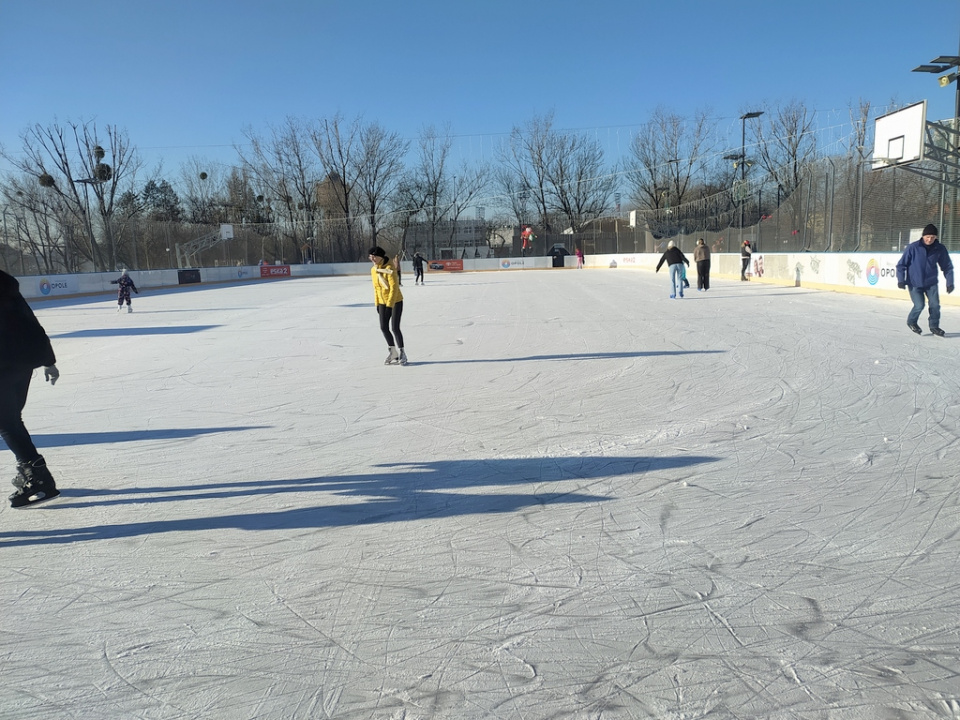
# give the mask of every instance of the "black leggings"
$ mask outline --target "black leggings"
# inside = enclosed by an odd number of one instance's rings
[[[384,305],[378,305],[377,308],[380,320],[380,328],[389,346],[403,348],[404,344],[403,337],[400,329],[400,325],[403,307],[403,302],[399,301],[391,308]],[[395,336],[396,342],[393,341]]]
[[[30,462],[36,459],[39,454],[22,420],[22,410],[25,405],[33,372],[33,368],[16,367],[0,370],[0,435],[14,454],[18,462]]]

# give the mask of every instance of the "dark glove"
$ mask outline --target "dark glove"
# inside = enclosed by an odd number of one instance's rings
[[[946,288],[946,290],[948,294],[952,293],[954,289],[954,285],[948,285]]]
[[[906,289],[906,283],[901,282],[899,283],[898,284],[898,288],[901,289]]]
[[[44,368],[44,373],[45,381],[48,381],[53,386],[59,378],[60,375],[58,370],[55,365],[51,365]]]
[[[135,294],[139,294],[139,290],[138,289],[134,289]]]

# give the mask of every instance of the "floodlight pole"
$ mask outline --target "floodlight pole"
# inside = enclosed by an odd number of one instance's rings
[[[745,126],[746,120],[760,117],[765,112],[761,111],[753,111],[746,113],[740,117],[742,126],[742,138],[740,158],[741,178],[741,195],[743,195],[743,188],[745,188],[746,161],[745,150]],[[740,226],[739,237],[741,248],[743,244],[743,228],[745,221],[745,211],[746,197],[741,199],[740,216]]]
[[[939,74],[953,71],[939,77],[939,83],[941,87],[946,87],[951,83],[955,83],[955,106],[952,131],[951,135],[953,156],[957,156],[960,152],[960,143],[958,143],[958,134],[960,134],[960,81],[958,77],[960,73],[960,54],[950,56],[940,55],[928,64],[921,65],[914,69],[913,72],[923,72]],[[951,210],[949,220],[949,237],[951,241],[956,242],[958,188],[960,181],[960,173],[955,173],[951,182],[952,192]],[[941,218],[943,215],[944,203],[941,199]],[[945,233],[941,232],[941,237],[947,237]],[[945,167],[942,176],[946,175]],[[945,223],[941,222],[941,226]]]

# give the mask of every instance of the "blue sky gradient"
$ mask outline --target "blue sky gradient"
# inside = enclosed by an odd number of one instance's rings
[[[34,3],[0,0],[0,84],[4,98],[0,115],[0,144],[15,152],[21,132],[34,123],[94,120],[124,128],[150,168],[162,161],[169,176],[190,156],[233,165],[246,128],[264,134],[288,117],[362,116],[413,140],[424,126],[448,127],[457,138],[455,150],[468,159],[488,159],[495,141],[535,116],[553,111],[557,128],[595,131],[611,156],[625,150],[632,132],[660,105],[684,117],[707,108],[719,118],[718,129],[739,144],[739,114],[762,106],[799,100],[816,110],[819,127],[848,126],[850,106],[867,99],[878,110],[928,99],[930,120],[953,116],[956,85],[941,90],[934,76],[910,71],[940,54],[960,54],[960,3],[954,0],[916,2],[811,0],[802,3],[753,0],[660,2],[615,0],[533,2],[497,0],[478,2],[291,1],[259,2],[64,0]]]

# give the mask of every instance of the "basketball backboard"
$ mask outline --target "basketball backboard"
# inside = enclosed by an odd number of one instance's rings
[[[920,161],[924,156],[924,145],[926,118],[926,100],[896,111],[876,118],[872,168],[877,169],[899,165],[904,165]]]

